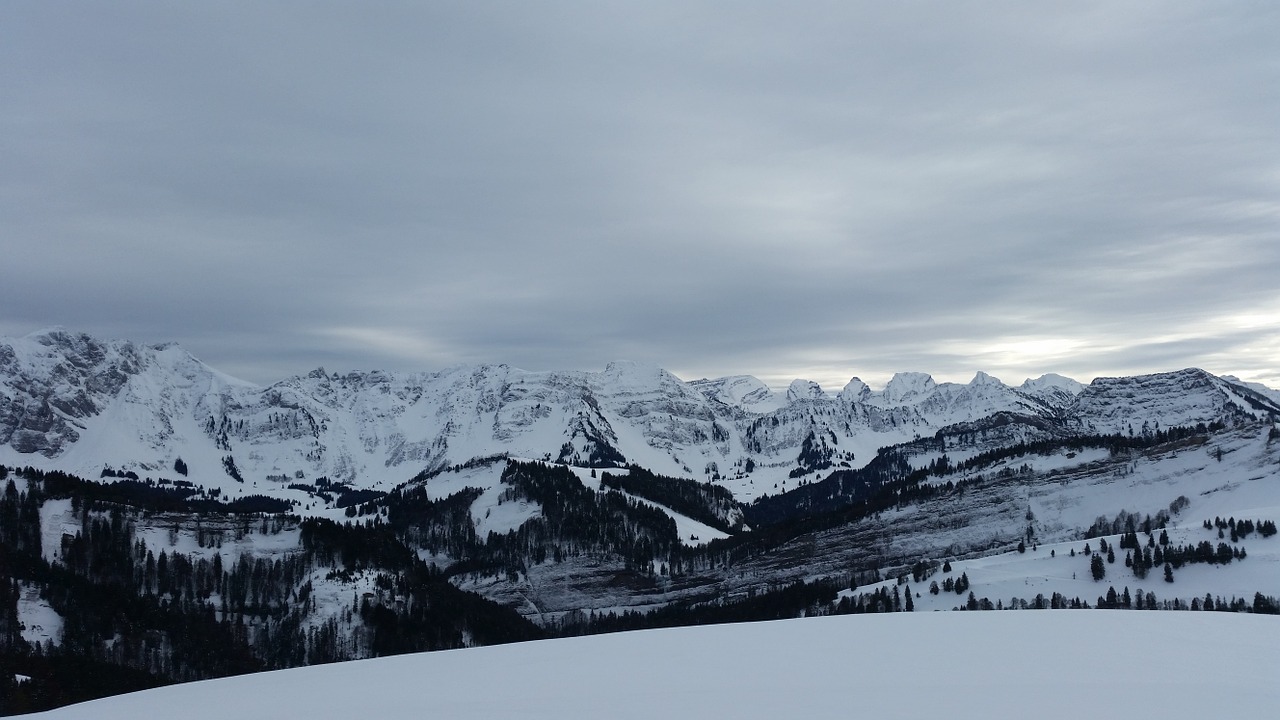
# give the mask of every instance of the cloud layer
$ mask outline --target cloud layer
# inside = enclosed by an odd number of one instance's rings
[[[464,362],[503,362],[530,369],[598,368],[614,358],[653,361],[687,378],[749,372],[777,386],[800,376],[838,387],[853,374],[875,383],[908,368],[962,381],[981,368],[1011,383],[1050,371],[1082,378],[1199,366],[1280,386],[1280,88],[1280,12],[1265,4],[1102,2],[1045,7],[1013,3],[576,3],[319,6],[312,3],[124,4],[105,6],[51,2],[0,5],[0,332],[19,335],[49,323],[149,342],[176,340],[214,366],[265,383],[314,367],[428,369]]]

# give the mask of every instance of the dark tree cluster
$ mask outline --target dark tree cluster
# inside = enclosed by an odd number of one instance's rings
[[[917,561],[912,565],[911,570],[912,580],[918,584],[928,579],[939,570],[939,564],[935,561],[922,560]],[[945,571],[950,572],[950,565],[948,560]]]
[[[700,522],[728,533],[736,532],[741,526],[741,506],[728,488],[709,482],[703,482],[657,475],[635,465],[630,465],[626,475],[604,472],[601,476],[601,487],[619,490],[654,502]]]
[[[566,467],[539,463],[510,462],[501,479],[509,487],[501,495],[503,502],[525,500],[539,503],[541,514],[506,534],[489,534],[483,550],[489,562],[512,571],[529,561],[536,563],[561,560],[565,557],[586,554],[605,554],[621,558],[632,569],[649,570],[655,559],[671,556],[680,546],[675,523],[665,512],[646,504],[636,502],[615,491],[597,493],[589,489]]]
[[[373,655],[382,655],[464,647],[468,636],[477,644],[492,644],[536,639],[543,636],[542,632],[514,611],[451,585],[443,574],[426,565],[398,539],[392,526],[378,522],[340,524],[314,517],[302,523],[302,541],[312,561],[320,565],[342,566],[336,573],[375,569],[380,571],[379,586],[386,594],[360,598],[357,609],[364,625],[372,634],[370,649]]]
[[[1120,534],[1134,534],[1139,531],[1150,535],[1157,529],[1165,529],[1171,517],[1169,513],[1163,510],[1159,511],[1154,518],[1148,514],[1144,516],[1122,510],[1113,519],[1100,515],[1085,532],[1084,537],[1090,539],[1097,537]],[[1127,547],[1122,541],[1121,548]]]
[[[28,491],[19,492],[7,469],[0,467],[0,478],[8,481],[0,498],[0,712],[24,712],[161,684],[387,653],[449,648],[543,637],[543,633],[512,610],[455,587],[425,565],[388,525],[373,522],[343,525],[311,519],[301,525],[303,545],[296,553],[276,558],[244,555],[237,558],[149,550],[138,538],[134,522],[154,505],[154,495],[100,486],[59,474],[23,473]],[[310,577],[314,569],[326,567],[334,574],[353,570],[373,573],[388,595],[354,602],[346,617],[364,629],[356,637],[335,619],[307,622],[317,605]],[[22,589],[33,590],[61,616],[63,627],[58,642],[31,644],[20,637],[16,601]],[[69,496],[81,530],[63,537],[53,563],[42,556],[39,509],[44,500]],[[297,519],[263,516],[262,532],[276,531]],[[190,509],[187,517],[199,528],[202,515]],[[19,685],[12,681],[16,673],[32,679]],[[136,499],[143,508],[111,501]]]
[[[1233,516],[1226,520],[1216,517],[1213,521],[1205,520],[1203,525],[1205,529],[1219,529],[1219,538],[1224,536],[1225,532],[1229,530],[1232,542],[1237,542],[1256,531],[1261,537],[1266,538],[1273,536],[1277,533],[1276,522],[1269,520],[1243,520],[1237,521]]]
[[[1208,541],[1202,541],[1195,545],[1173,546],[1163,549],[1161,555],[1166,563],[1176,569],[1186,564],[1200,563],[1213,564],[1228,564],[1235,560],[1241,560],[1248,556],[1243,547],[1234,547],[1224,542],[1219,542],[1216,547]]]
[[[45,497],[62,499],[75,498],[96,509],[112,506],[124,506],[155,512],[222,513],[240,514],[285,513],[293,511],[293,505],[287,501],[260,495],[249,495],[230,501],[218,500],[219,490],[208,491],[195,487],[189,482],[145,479],[127,478],[111,482],[93,482],[59,471],[42,471],[27,467],[13,472],[22,477],[39,484]]]
[[[905,605],[899,587],[895,585],[891,593],[887,587],[883,586],[870,593],[860,593],[855,596],[843,596],[833,609],[832,614],[863,614],[900,612],[913,610],[913,606],[910,596],[910,589],[906,591],[907,601]]]
[[[815,430],[811,430],[802,442],[801,450],[797,458],[797,467],[790,472],[790,477],[794,478],[832,467],[831,459],[834,452],[835,436],[830,430],[822,436],[818,435]],[[828,445],[826,440],[829,434],[832,444]]]
[[[428,550],[432,555],[443,554],[456,558],[466,558],[476,554],[482,542],[477,536],[470,508],[483,492],[478,488],[466,488],[444,498],[432,501],[425,486],[415,485],[393,490],[380,504],[386,508],[387,521],[410,546]],[[377,509],[375,504],[369,510]]]
[[[710,599],[706,601],[674,604],[646,612],[633,611],[598,613],[571,612],[558,625],[558,634],[568,636],[645,629],[781,619],[836,613],[837,583],[822,581],[796,581],[790,584],[777,586],[761,591],[750,591],[744,596]]]
[[[244,481],[243,477],[234,460],[233,456],[229,455],[223,457],[222,464],[227,475],[238,482],[243,483]]]

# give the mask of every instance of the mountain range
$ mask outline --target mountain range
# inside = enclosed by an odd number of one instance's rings
[[[634,629],[822,615],[908,611],[1091,607],[1280,613],[1280,398],[1272,389],[1193,369],[1080,382],[1052,374],[1011,387],[982,372],[965,384],[936,382],[926,373],[902,372],[877,391],[855,377],[836,393],[802,379],[780,392],[749,376],[683,381],[662,368],[618,362],[599,372],[529,372],[497,364],[415,373],[313,371],[263,387],[213,370],[176,345],[143,345],[53,329],[0,343],[0,712],[35,709],[171,682],[400,653]]]
[[[932,435],[944,428],[1005,415],[1040,420],[1060,432],[1148,434],[1161,427],[1196,425],[1235,415],[1265,418],[1280,414],[1277,392],[1196,369],[1132,377],[1099,378],[1087,385],[1050,374],[1011,387],[980,371],[968,384],[937,383],[925,373],[901,372],[877,392],[855,377],[833,395],[808,380],[796,380],[782,393],[747,375],[685,382],[659,367],[617,362],[598,372],[529,372],[503,365],[462,366],[432,373],[329,372],[321,368],[261,388],[211,369],[175,344],[147,346],[53,328],[19,338],[0,339],[0,463],[98,476],[104,470],[168,477],[180,459],[189,480],[233,496],[251,492],[293,497],[287,485],[322,477],[357,488],[386,490],[409,479],[480,458],[499,455],[589,466],[638,465],[662,474],[717,482],[745,502],[791,488],[832,468],[861,469],[884,447]]]

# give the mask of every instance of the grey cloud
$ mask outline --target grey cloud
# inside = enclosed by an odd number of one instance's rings
[[[911,368],[966,381],[976,369],[1027,375],[1155,371],[1200,363],[1280,377],[1274,342],[1249,342],[1213,324],[1280,305],[1280,138],[1280,102],[1273,46],[1280,18],[1266,7],[1108,2],[1047,8],[985,3],[603,4],[334,6],[247,3],[197,6],[125,3],[109,9],[44,3],[0,7],[0,224],[6,279],[0,286],[0,329],[17,334],[52,323],[147,341],[178,340],[215,366],[263,383],[316,365],[429,369],[456,362],[503,362],[531,368],[597,368],[617,357],[656,362],[690,376],[752,372],[778,385],[805,373],[827,385]],[[1253,337],[1278,335],[1280,320],[1252,328]]]

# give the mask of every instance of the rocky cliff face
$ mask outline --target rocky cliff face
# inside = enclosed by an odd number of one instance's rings
[[[1148,434],[1164,427],[1192,425],[1211,422],[1238,414],[1265,416],[1276,411],[1275,404],[1269,401],[1255,403],[1258,407],[1252,407],[1244,395],[1254,395],[1251,391],[1198,369],[1188,369],[1175,372],[1130,377],[1098,378],[1081,392],[1069,407],[1071,424],[1104,433]]]
[[[110,422],[114,436],[160,451],[172,436],[176,418],[207,416],[235,403],[237,395],[254,392],[252,387],[208,368],[175,345],[146,347],[120,341],[103,341],[57,328],[19,339],[0,341],[0,444],[19,454],[37,454],[48,459],[64,458],[72,448],[84,442],[105,440],[97,431]]]

